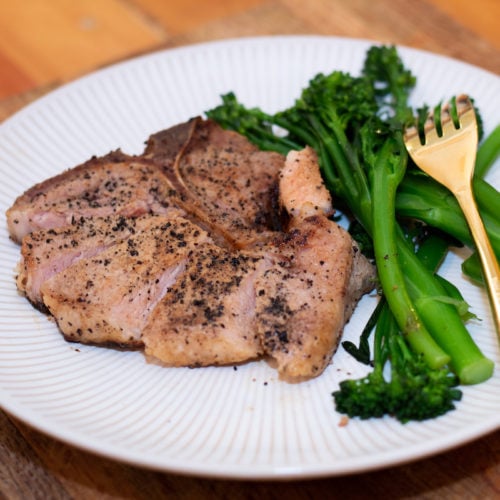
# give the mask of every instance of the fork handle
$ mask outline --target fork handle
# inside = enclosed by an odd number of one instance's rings
[[[500,268],[486,232],[481,218],[479,214],[475,200],[471,190],[466,190],[456,194],[457,199],[461,207],[468,224],[479,255],[487,288],[493,314],[494,323],[497,329],[497,332],[500,336]]]

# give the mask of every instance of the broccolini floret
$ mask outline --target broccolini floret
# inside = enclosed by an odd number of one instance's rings
[[[338,390],[332,393],[337,411],[350,417],[358,417],[362,419],[379,418],[388,415],[396,418],[403,423],[410,421],[420,421],[440,416],[455,408],[455,402],[461,399],[462,394],[458,387],[458,378],[445,367],[437,369],[430,368],[420,355],[416,354],[410,349],[401,335],[389,308],[384,303],[375,331],[373,369],[368,375],[359,379],[350,379],[340,382]]]

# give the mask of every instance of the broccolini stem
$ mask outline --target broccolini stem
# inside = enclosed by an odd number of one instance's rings
[[[461,267],[462,271],[465,275],[470,277],[476,284],[485,286],[484,275],[483,277],[482,267],[479,256],[477,252],[473,252],[468,258],[463,261]]]
[[[474,177],[473,182],[473,191],[483,219],[486,213],[498,221],[498,215],[500,212],[500,192],[484,180],[478,177]]]
[[[447,240],[442,237],[435,234],[431,234],[421,243],[415,253],[424,266],[429,270],[436,273],[445,257],[448,252],[449,244]],[[450,303],[453,303],[457,309],[463,321],[476,317],[469,311],[469,306],[462,295],[459,289],[453,284],[438,274],[434,275],[448,295],[450,299]]]
[[[373,352],[373,361],[374,371],[378,371],[382,374],[385,365],[389,357],[389,347],[386,341],[388,335],[392,332],[395,326],[396,330],[396,334],[399,334],[395,325],[395,321],[385,297],[382,297],[379,303],[380,309],[379,317],[374,331]]]
[[[500,154],[500,125],[497,126],[484,140],[480,145],[478,149],[474,173],[475,178],[483,178]]]
[[[386,301],[382,295],[364,328],[359,338],[359,346],[357,346],[352,342],[347,340],[342,342],[342,345],[346,351],[358,361],[364,364],[369,365],[371,361],[370,356],[370,351],[369,338],[377,324],[378,324],[381,312],[386,305]],[[376,351],[375,356],[378,360],[378,354]],[[377,347],[373,348],[377,350]]]
[[[433,368],[439,368],[450,362],[450,357],[438,345],[427,330],[418,313],[408,293],[398,256],[398,249],[396,241],[395,196],[396,190],[405,173],[406,155],[402,154],[396,154],[397,142],[391,139],[386,139],[370,170],[372,206],[372,235],[374,244],[375,258],[379,277],[386,300],[401,330],[406,336],[407,340],[415,351],[422,354],[428,365]]]
[[[447,296],[445,289],[435,277],[416,257],[414,252],[406,243],[400,234],[398,248],[401,265],[405,270],[405,277],[409,293],[422,320],[432,333],[434,339],[451,358],[451,367],[463,384],[476,384],[486,380],[492,376],[494,363],[483,355],[465,327],[458,312],[455,307],[442,298]]]
[[[417,173],[408,172],[401,183],[396,198],[396,212],[399,216],[415,218],[441,230],[468,246],[473,247],[473,241],[465,219],[456,199],[444,188],[428,177]],[[499,209],[493,216],[481,209],[482,217],[495,254],[500,258],[500,222],[498,218]],[[481,200],[481,205],[488,205],[495,206],[500,198],[494,188],[486,188],[478,193],[477,198]]]
[[[419,259],[428,270],[434,272],[438,269],[448,253],[449,243],[443,238],[435,234],[431,234],[417,247],[416,253]]]
[[[324,170],[335,170],[342,185],[343,197],[349,208],[356,216],[359,222],[368,230],[371,223],[372,202],[370,188],[364,171],[355,152],[352,150],[352,146],[346,136],[345,132],[338,124],[338,116],[337,118],[332,110],[327,117],[323,112],[326,120],[326,129],[322,127],[321,134],[321,139],[331,156],[331,158]]]

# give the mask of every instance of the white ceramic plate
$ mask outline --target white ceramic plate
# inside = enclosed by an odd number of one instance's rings
[[[454,412],[433,421],[403,425],[390,418],[371,421],[351,420],[347,426],[340,426],[340,415],[335,412],[331,393],[347,375],[362,376],[365,370],[340,348],[326,372],[318,379],[293,386],[276,380],[275,371],[264,362],[252,362],[236,368],[168,369],[147,363],[142,354],[66,343],[52,322],[17,295],[14,279],[20,249],[9,240],[3,216],[0,229],[0,390],[2,408],[44,432],[79,447],[123,461],[160,470],[217,477],[260,478],[300,478],[353,473],[418,459],[457,446],[500,427],[500,352],[484,293],[461,279],[458,256],[449,257],[442,272],[459,286],[483,322],[471,324],[471,331],[483,351],[497,363],[494,377],[482,385],[464,388],[464,396]],[[0,207],[2,214],[20,193],[36,182],[90,158],[120,147],[127,153],[140,153],[149,134],[197,115],[219,103],[219,95],[233,89],[247,105],[259,105],[270,111],[287,106],[316,72],[337,69],[358,73],[370,41],[316,37],[280,37],[224,41],[159,52],[108,68],[63,87],[22,110],[0,127]],[[485,127],[489,132],[500,118],[500,77],[457,61],[419,51],[400,48],[404,60],[419,77],[414,102],[434,104],[458,92],[471,92],[484,115]],[[364,298],[347,328],[345,338],[356,338],[375,302],[374,298]],[[500,186],[500,168],[488,176],[495,185]]]

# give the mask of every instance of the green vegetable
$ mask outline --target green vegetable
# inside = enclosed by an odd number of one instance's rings
[[[365,152],[365,159],[370,169],[369,173],[372,201],[372,229],[375,257],[380,282],[386,299],[397,323],[406,336],[407,340],[416,352],[422,353],[427,363],[434,368],[438,368],[447,364],[450,360],[449,356],[439,347],[427,330],[409,293],[400,262],[398,243],[396,235],[396,224],[394,202],[397,188],[405,173],[407,157],[404,153],[404,145],[398,133],[399,140],[388,138],[379,150],[375,152],[372,147],[369,152]]]
[[[455,198],[448,190],[420,171],[408,170],[405,177],[399,187],[396,199],[396,211],[399,217],[408,217],[420,220],[433,227],[438,228],[450,235],[466,246],[473,248],[474,244],[465,219]],[[474,183],[475,193],[483,220],[495,254],[500,258],[500,220],[497,214],[500,213],[500,193],[484,181],[476,178]],[[477,281],[481,281],[481,276],[475,273],[470,276]]]
[[[477,154],[474,174],[475,178],[484,178],[484,177],[495,161],[500,155],[500,125],[498,125],[484,140],[479,146]]]
[[[369,343],[369,338],[379,319],[382,310],[385,306],[385,300],[380,300],[365,326],[359,338],[359,346],[356,346],[352,341],[343,341],[342,344],[343,348],[359,362],[368,365],[371,363],[371,353]]]
[[[411,420],[420,421],[437,417],[455,408],[455,402],[461,399],[462,393],[457,387],[459,379],[444,368],[437,370],[429,368],[422,358],[409,349],[399,331],[397,324],[388,307],[383,307],[375,330],[373,371],[361,379],[349,379],[341,382],[338,390],[332,393],[338,411],[352,417],[358,417],[362,419],[390,415],[405,423]],[[386,372],[390,360],[390,369]]]
[[[464,319],[469,317],[466,304],[455,288],[441,278],[416,255],[413,242],[408,241],[408,217],[416,218],[449,234],[463,244],[471,244],[469,232],[457,203],[444,189],[421,172],[409,167],[409,160],[402,141],[403,128],[413,119],[414,111],[408,106],[408,97],[415,84],[415,78],[403,65],[395,47],[373,46],[367,53],[362,75],[358,77],[340,71],[316,75],[291,107],[274,114],[269,114],[257,108],[249,109],[242,105],[232,92],[223,96],[221,105],[207,112],[207,116],[223,126],[240,132],[261,148],[283,153],[309,145],[316,150],[324,180],[338,206],[355,221],[355,231],[371,239],[383,294],[388,303],[391,319],[386,325],[394,321],[419,361],[408,362],[410,367],[419,366],[424,360],[430,368],[437,369],[449,364],[464,385],[478,383],[490,378],[494,364],[480,352],[464,325]],[[498,193],[479,177],[481,196],[492,197],[482,203],[489,206],[499,201]],[[485,220],[491,235],[500,235],[499,222]],[[487,169],[493,155],[485,153],[483,172]],[[391,343],[393,352],[404,350],[397,340]],[[352,352],[366,351],[366,340],[358,349],[352,345]],[[402,353],[406,360],[409,353]]]

